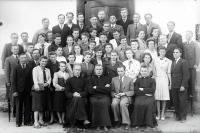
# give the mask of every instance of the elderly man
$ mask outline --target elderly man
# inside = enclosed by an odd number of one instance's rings
[[[66,89],[65,94],[69,102],[69,106],[67,108],[67,122],[69,122],[70,126],[76,126],[74,125],[78,123],[77,122],[82,123],[83,121],[85,125],[88,124],[89,124],[88,117],[86,110],[87,96],[87,82],[84,78],[80,76],[81,70],[81,65],[79,64],[74,64],[73,70],[73,74],[74,76],[68,79],[66,85],[67,86]]]
[[[21,54],[19,57],[19,64],[15,67],[13,71],[12,86],[12,94],[15,98],[16,96],[16,126],[19,127],[22,125],[22,118],[24,118],[24,125],[31,125],[31,94],[32,82],[31,78],[32,74],[31,67],[28,65],[27,58],[26,54]],[[23,107],[24,109],[24,114],[23,111]]]
[[[131,104],[132,97],[134,93],[133,88],[134,90],[133,79],[129,78],[130,77],[125,76],[125,66],[123,65],[121,65],[117,67],[117,72],[119,76],[112,78],[111,87],[112,91],[111,92],[111,96],[113,97],[111,106],[114,113],[114,119],[117,124],[119,124],[121,120],[120,117],[121,114],[122,118],[122,124],[126,124],[125,129],[129,129],[130,124],[130,122],[131,124],[129,114],[128,107],[127,105]]]

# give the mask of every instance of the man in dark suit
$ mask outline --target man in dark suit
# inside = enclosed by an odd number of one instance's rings
[[[116,24],[121,25],[123,28],[125,36],[127,33],[127,31],[128,25],[133,23],[133,21],[132,20],[128,18],[128,9],[126,8],[121,8],[120,12],[121,16],[121,19],[117,20]]]
[[[18,38],[19,38],[17,33],[11,33],[11,43],[9,43],[5,44],[4,48],[3,49],[1,58],[2,62],[2,69],[4,69],[5,59],[13,54],[11,50],[11,47],[14,45],[18,45],[19,49],[19,54],[23,53],[24,51],[23,47],[21,45],[17,44],[18,42]]]
[[[124,31],[122,26],[117,24],[116,23],[117,20],[115,15],[111,15],[110,17],[110,21],[111,25],[109,26],[111,26],[110,30],[112,33],[116,30],[119,31],[120,35],[124,35]]]
[[[140,31],[144,31],[146,36],[147,30],[145,26],[146,25],[141,24],[140,21],[140,15],[137,13],[136,12],[133,16],[133,19],[134,23],[129,25],[127,31],[127,41],[130,42],[130,39],[136,39],[137,38]]]
[[[72,35],[72,31],[74,28],[78,28],[78,25],[73,23],[74,15],[72,12],[67,12],[66,16],[67,22],[65,25],[65,27],[66,25],[69,31],[69,35]]]
[[[117,72],[119,76],[112,78],[111,86],[112,92],[111,90],[111,95],[113,98],[112,97],[112,102],[111,106],[114,113],[114,118],[116,122],[120,122],[120,116],[122,116],[122,124],[126,124],[125,130],[126,129],[128,129],[130,125],[131,124],[129,115],[128,106],[126,105],[130,105],[132,102],[132,97],[134,93],[134,84],[133,79],[129,78],[130,77],[125,76],[125,66],[123,65],[117,67]]]
[[[155,28],[159,30],[159,36],[161,33],[161,29],[159,25],[153,22],[152,21],[152,14],[148,13],[147,12],[144,16],[146,22],[145,26],[147,30],[147,35],[146,36],[147,38],[151,37],[151,32],[153,28]]]
[[[87,31],[86,25],[84,23],[84,16],[82,12],[80,12],[79,14],[78,12],[77,19],[77,25],[80,30],[80,34]]]
[[[173,54],[175,60],[173,62],[171,68],[171,81],[172,81],[171,85],[172,97],[175,109],[176,119],[177,120],[181,120],[179,121],[183,122],[186,120],[187,110],[187,90],[188,86],[189,72],[187,61],[181,58],[182,50],[179,48],[175,48]]]
[[[31,83],[31,79],[32,73],[31,68],[27,63],[27,58],[26,54],[21,54],[19,57],[19,64],[15,67],[13,71],[12,86],[12,94],[16,101],[16,126],[19,127],[22,125],[22,118],[24,118],[24,125],[30,125],[31,119],[31,87],[32,87]],[[24,109],[24,114],[23,111],[23,107]]]
[[[58,16],[58,23],[60,23],[52,28],[52,32],[55,36],[55,34],[60,34],[61,36],[61,46],[64,47],[66,46],[66,39],[69,34],[70,36],[70,31],[69,27],[66,27],[68,26],[64,24],[65,20],[65,15],[61,14],[59,15]]]
[[[183,51],[182,36],[174,31],[175,26],[175,22],[171,21],[170,20],[167,24],[167,26],[169,33],[167,36],[168,42],[168,49],[166,55],[166,57],[172,60],[174,59],[173,56],[173,52],[174,48],[175,48],[177,47],[182,49]]]

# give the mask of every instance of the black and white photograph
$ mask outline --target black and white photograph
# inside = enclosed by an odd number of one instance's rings
[[[0,133],[200,133],[200,16],[200,0],[0,0],[0,122]]]

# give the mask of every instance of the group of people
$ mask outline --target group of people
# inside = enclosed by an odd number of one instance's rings
[[[72,127],[77,126],[80,128],[91,126],[99,130],[102,128],[107,131],[108,127],[115,126],[115,127],[123,125],[125,129],[129,129],[129,126],[154,128],[157,124],[157,120],[165,120],[166,101],[170,101],[174,107],[176,120],[183,122],[186,120],[187,112],[187,99],[193,96],[195,77],[195,69],[197,68],[196,53],[197,42],[192,41],[193,31],[186,31],[186,38],[187,42],[182,42],[182,36],[174,31],[175,22],[170,21],[166,24],[169,31],[168,35],[162,34],[160,26],[152,21],[152,14],[148,13],[144,15],[146,24],[140,24],[140,14],[135,13],[132,21],[128,16],[128,12],[127,8],[120,9],[121,18],[117,21],[116,15],[111,15],[108,19],[105,10],[100,10],[97,15],[90,16],[90,25],[85,25],[83,13],[77,13],[77,24],[73,23],[74,13],[68,12],[66,16],[62,14],[58,15],[58,24],[49,30],[49,18],[42,19],[42,29],[38,30],[33,37],[32,43],[28,41],[28,32],[21,33],[22,44],[18,44],[18,33],[11,33],[11,43],[5,44],[2,56],[2,65],[5,70],[6,80],[7,96],[12,102],[13,113],[16,118],[16,126],[27,125],[34,125],[35,128],[40,128],[48,124],[52,124],[56,121],[66,127]]]

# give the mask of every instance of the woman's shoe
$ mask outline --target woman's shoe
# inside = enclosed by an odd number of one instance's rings
[[[34,128],[38,129],[42,127],[38,124],[40,123],[36,124],[34,124]]]
[[[156,116],[156,120],[160,120],[160,117],[158,116]]]
[[[161,120],[164,121],[165,119],[164,115],[163,117],[162,115]]]

